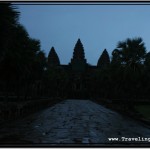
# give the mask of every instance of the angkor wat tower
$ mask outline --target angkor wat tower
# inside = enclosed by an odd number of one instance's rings
[[[96,66],[93,66],[88,64],[86,58],[85,60],[85,56],[83,44],[82,44],[80,39],[78,39],[76,44],[75,45],[73,53],[73,57],[71,59],[70,63],[67,65],[63,65],[61,64],[58,56],[54,48],[55,47],[52,47],[49,53],[48,58],[48,69],[53,69],[57,68],[58,70],[62,70],[66,72],[69,76],[70,81],[69,82],[69,90],[70,90],[68,94],[69,94],[74,97],[71,98],[85,98],[84,95],[89,95],[85,92],[87,92],[87,87],[91,87],[89,85],[91,76],[93,76],[96,70],[106,67],[108,66],[110,62],[108,53],[106,49],[104,50],[102,54],[99,58]],[[89,89],[88,90],[89,92]]]

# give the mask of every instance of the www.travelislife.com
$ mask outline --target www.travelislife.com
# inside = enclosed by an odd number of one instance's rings
[[[107,139],[111,142],[150,142],[150,136],[149,138],[145,137],[136,137],[132,138],[126,137],[122,137],[120,138],[109,138]]]

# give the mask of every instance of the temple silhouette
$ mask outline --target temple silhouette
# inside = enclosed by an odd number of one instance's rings
[[[60,69],[65,71],[69,74],[70,78],[70,88],[69,95],[71,95],[72,96],[68,98],[86,98],[90,96],[90,94],[89,89],[87,93],[87,87],[88,89],[89,87],[89,81],[92,75],[93,76],[97,70],[107,67],[110,63],[110,61],[108,53],[106,49],[105,48],[98,60],[97,65],[94,66],[89,64],[86,59],[85,57],[84,48],[82,43],[80,39],[78,39],[76,44],[75,45],[73,53],[73,56],[70,61],[68,65],[63,65],[61,64],[58,56],[53,46],[51,49],[48,55],[48,69]]]

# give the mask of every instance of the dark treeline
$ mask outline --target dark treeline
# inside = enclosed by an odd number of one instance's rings
[[[12,95],[17,96],[18,99],[23,98],[21,99],[26,99],[34,93],[35,88],[37,88],[40,83],[43,76],[44,69],[46,64],[46,60],[44,52],[40,50],[40,41],[29,37],[29,35],[25,28],[18,22],[19,18],[19,13],[14,6],[8,3],[2,4],[1,2],[0,7],[0,33],[1,37],[0,44],[0,92],[1,96],[5,96],[5,100],[6,98],[7,100],[9,95],[14,96]]]
[[[52,96],[47,98],[48,95],[44,85],[47,81],[46,82],[47,76],[46,70],[47,64],[47,60],[44,53],[40,47],[40,41],[36,39],[31,38],[26,30],[23,25],[19,24],[19,17],[20,13],[16,7],[10,3],[6,2],[0,2],[0,33],[1,37],[0,42],[0,113],[1,119],[0,123],[7,121],[16,119],[34,112],[46,107],[51,106],[61,100],[56,97]]]
[[[128,39],[122,42],[119,42],[116,49],[112,52],[112,59],[110,65],[109,65],[99,72],[102,75],[98,76],[101,78],[97,78],[97,82],[99,82],[98,87],[99,89],[101,85],[105,85],[103,87],[105,88],[104,92],[101,89],[101,94],[103,93],[104,95],[105,91],[107,93],[103,96],[105,97],[113,99],[123,99],[131,101],[129,102],[137,101],[140,99],[149,99],[150,97],[149,91],[150,85],[149,83],[150,79],[150,74],[149,72],[150,64],[148,63],[150,58],[148,53],[146,53],[146,49],[143,42],[141,38],[136,38],[132,39]]]
[[[149,93],[149,89],[150,85],[149,86],[150,77],[149,70],[150,66],[149,62],[150,56],[149,58],[149,53],[146,53],[146,49],[142,40],[142,38],[138,38],[130,39],[128,38],[127,40],[120,42],[119,41],[117,47],[112,53],[112,58],[110,63],[109,64],[109,59],[108,52],[104,51],[99,60],[99,67],[101,64],[101,68],[98,71],[98,77],[97,77],[95,82],[100,83],[95,86],[96,89],[101,89],[100,92],[104,97],[111,98],[130,98],[139,99],[148,98],[150,97]]]
[[[121,99],[150,99],[150,52],[147,52],[142,38],[138,38],[128,39],[118,43],[117,47],[113,50],[111,60],[106,49],[103,52],[98,61],[97,66],[93,67],[86,63],[85,59],[83,58],[87,66],[87,69],[81,73],[75,73],[65,66],[61,67],[59,59],[53,46],[47,59],[40,47],[40,41],[36,39],[31,38],[25,28],[19,22],[19,11],[14,6],[9,3],[0,3],[0,33],[1,37],[0,44],[0,95],[2,99],[7,101],[14,96],[16,100],[22,101],[33,98],[34,99],[42,97],[50,97],[71,98],[90,98]],[[51,59],[55,59],[57,67],[52,65]],[[81,48],[78,44],[74,48]],[[79,51],[74,51],[74,56],[75,54]],[[72,60],[72,64],[77,63]]]

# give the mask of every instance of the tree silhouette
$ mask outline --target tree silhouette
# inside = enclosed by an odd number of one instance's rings
[[[145,60],[144,64],[147,68],[148,67],[150,66],[150,52],[148,52],[145,56]],[[149,69],[150,69],[150,68],[149,67]]]
[[[1,10],[0,17],[1,21],[0,22],[0,27],[1,25],[0,32],[1,36],[3,36],[2,40],[0,40],[1,44],[0,45],[1,52],[0,59],[0,82],[2,83],[3,87],[1,90],[6,94],[6,100],[9,94],[10,93],[19,97],[20,97],[20,95],[27,97],[27,95],[31,94],[32,92],[32,88],[36,81],[40,79],[38,75],[42,74],[43,68],[41,70],[41,66],[40,64],[44,63],[42,59],[40,61],[39,55],[42,53],[40,49],[40,41],[35,39],[30,38],[27,31],[26,30],[22,25],[18,23],[19,16],[19,12],[18,12],[14,9],[17,9],[9,3],[1,3],[0,6],[0,12]],[[43,54],[43,58],[45,57]]]
[[[126,41],[118,42],[117,49],[121,52],[122,62],[123,63],[127,65],[131,65],[129,66],[133,65],[134,66],[132,67],[136,67],[134,65],[136,64],[141,64],[145,57],[146,51],[146,49],[143,42],[142,38],[138,37],[140,38],[136,38],[130,39],[128,38]]]
[[[122,60],[121,53],[118,49],[114,49],[112,52],[112,59],[111,64],[115,66],[116,68],[117,66],[122,64]]]
[[[1,37],[0,44],[0,63],[4,58],[5,60],[5,53],[7,53],[7,50],[8,52],[13,43],[14,37],[13,39],[14,32],[15,34],[15,29],[18,24],[19,17],[19,13],[20,12],[16,11],[16,7],[13,6],[9,3],[2,3],[1,1],[0,6],[0,33]]]
[[[111,65],[112,71],[111,69],[112,77],[112,82],[114,86],[114,91],[115,89],[117,90],[112,93],[117,93],[114,95],[117,95],[123,98],[133,98],[142,97],[142,93],[143,89],[142,90],[143,85],[142,81],[144,68],[143,64],[144,58],[145,60],[146,49],[142,40],[142,38],[136,38],[130,39],[128,38],[127,40],[120,42],[118,42],[117,47],[112,53],[112,60]],[[137,92],[140,91],[142,92]]]

